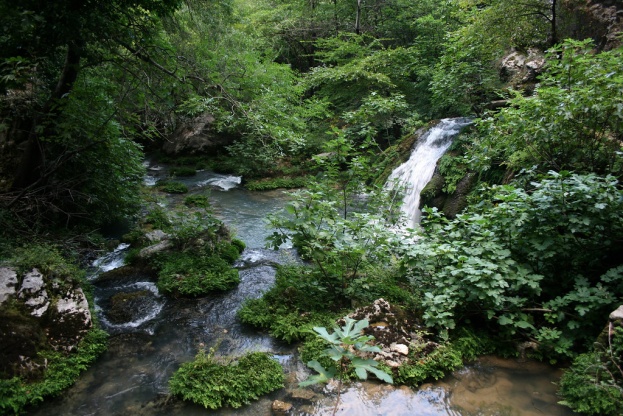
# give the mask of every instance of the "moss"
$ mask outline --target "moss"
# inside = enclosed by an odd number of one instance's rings
[[[193,167],[186,166],[182,166],[180,167],[176,167],[171,169],[170,171],[170,175],[176,177],[174,176],[189,177],[194,176],[197,174],[197,170]]]
[[[284,177],[263,179],[250,181],[245,184],[246,188],[253,191],[264,191],[278,189],[292,189],[306,187],[310,180],[310,176],[304,176],[302,177]]]
[[[210,208],[210,203],[208,197],[204,195],[189,195],[184,200],[184,204],[188,207]]]
[[[159,272],[157,286],[162,293],[194,297],[206,295],[212,292],[230,290],[240,282],[238,270],[231,268],[228,262],[217,256],[201,256],[191,252],[174,252],[160,255],[157,260]]]
[[[216,409],[227,406],[237,408],[249,403],[253,400],[257,400],[260,396],[283,387],[284,378],[283,371],[280,365],[265,353],[251,353],[229,363],[221,363],[211,354],[200,351],[193,361],[182,365],[169,382],[171,393],[210,409]]]
[[[180,194],[187,193],[189,190],[187,186],[180,182],[174,181],[159,181],[156,186],[162,191],[167,193],[174,194]]]

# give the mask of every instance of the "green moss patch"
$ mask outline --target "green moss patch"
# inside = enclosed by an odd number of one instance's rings
[[[218,362],[211,354],[207,354],[202,349],[196,357],[194,361],[183,364],[172,377],[169,383],[172,394],[210,409],[216,409],[226,406],[237,408],[256,400],[263,395],[283,387],[284,379],[283,371],[280,364],[264,353],[257,352],[248,354],[231,363],[225,364]]]

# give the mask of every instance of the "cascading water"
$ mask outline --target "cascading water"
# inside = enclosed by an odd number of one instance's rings
[[[388,189],[397,189],[404,188],[403,204],[401,208],[407,220],[407,226],[412,227],[419,223],[421,212],[419,208],[420,200],[420,193],[432,177],[438,160],[444,154],[451,144],[453,139],[460,131],[464,127],[472,123],[470,118],[454,118],[452,119],[444,119],[425,133],[416,144],[409,159],[394,170],[388,179],[387,184]]]

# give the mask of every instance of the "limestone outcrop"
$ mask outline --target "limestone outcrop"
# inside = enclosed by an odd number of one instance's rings
[[[92,326],[92,318],[87,298],[81,288],[50,278],[35,268],[21,275],[17,270],[4,266],[0,271],[0,372],[10,376],[19,375],[27,379],[36,377],[47,365],[46,360],[41,358],[38,353],[44,350],[50,350],[69,352],[75,349],[83,337]]]

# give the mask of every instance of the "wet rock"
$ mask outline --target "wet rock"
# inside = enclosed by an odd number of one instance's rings
[[[304,401],[311,401],[316,397],[316,393],[311,390],[307,389],[296,389],[291,392],[291,395],[292,399]]]
[[[271,407],[274,416],[284,416],[292,409],[293,405],[290,403],[285,402],[278,400],[274,400]]]
[[[4,267],[0,269],[0,305],[10,298],[16,294],[16,288],[18,283],[17,276],[15,270],[8,268]]]
[[[5,374],[9,377],[16,376],[22,376],[28,379],[32,378],[36,378],[39,374],[38,368],[46,363],[44,360],[38,357],[38,353],[45,344],[46,340],[46,335],[41,326],[38,318],[34,317],[29,314],[24,314],[17,309],[10,309],[6,308],[0,311],[0,374]]]
[[[515,88],[521,88],[531,90],[538,77],[543,70],[545,63],[544,55],[539,51],[535,49],[530,49],[526,52],[516,50],[511,52],[502,61],[500,67],[500,78]]]
[[[144,259],[152,256],[157,253],[164,251],[171,247],[172,245],[171,241],[165,240],[155,244],[141,249],[139,253],[139,257]]]
[[[121,324],[133,321],[147,308],[152,306],[150,298],[154,295],[148,290],[140,290],[142,291],[128,292],[121,292],[112,296],[110,300],[111,305],[106,314],[107,318],[114,324]]]
[[[41,317],[48,309],[50,304],[49,296],[45,286],[43,275],[36,269],[34,269],[24,276],[18,295],[19,299],[24,299],[24,304],[31,310],[30,314],[37,317]]]

